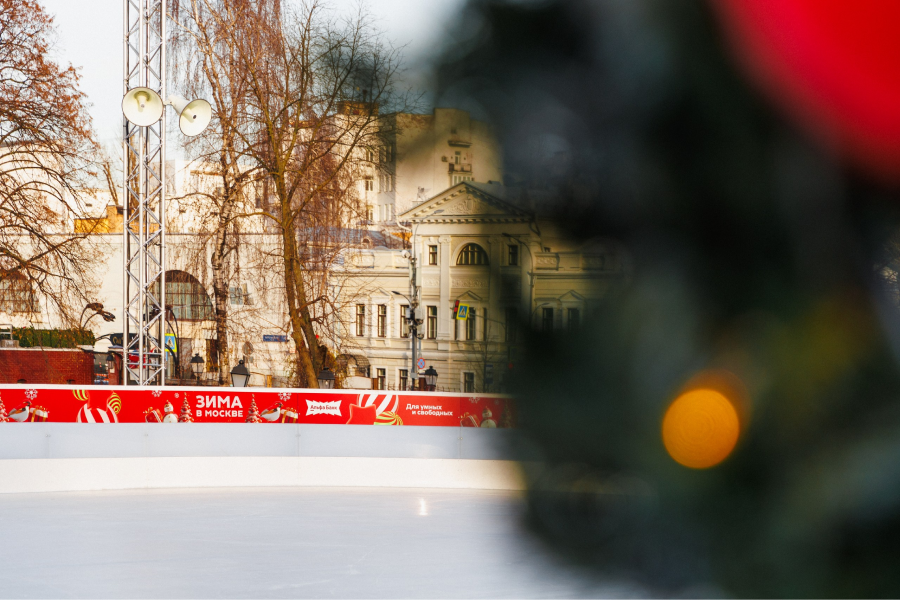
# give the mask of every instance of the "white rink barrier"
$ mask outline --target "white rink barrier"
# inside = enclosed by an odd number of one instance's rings
[[[292,486],[399,487],[524,490],[520,464],[511,455],[516,431],[445,427],[395,427],[298,424],[256,427],[239,424],[120,424],[115,426],[59,423],[32,423],[24,424],[0,424],[0,493],[8,493],[156,488]]]

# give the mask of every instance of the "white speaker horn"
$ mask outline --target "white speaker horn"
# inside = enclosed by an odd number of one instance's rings
[[[211,119],[211,106],[206,100],[200,99],[196,99],[190,102],[183,97],[173,94],[168,97],[167,103],[172,105],[179,115],[179,125],[181,132],[185,135],[190,137],[198,135],[207,127]]]
[[[162,116],[164,106],[160,97],[154,90],[144,87],[137,87],[129,90],[123,99],[122,105],[122,109],[126,119],[137,126],[148,126],[158,121]]]

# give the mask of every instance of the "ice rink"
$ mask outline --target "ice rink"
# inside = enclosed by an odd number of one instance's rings
[[[0,597],[128,597],[356,597],[360,598],[415,597],[596,597],[640,594],[632,588],[601,583],[552,560],[520,527],[522,497],[515,492],[357,488],[258,488],[254,489],[150,490],[0,495]]]

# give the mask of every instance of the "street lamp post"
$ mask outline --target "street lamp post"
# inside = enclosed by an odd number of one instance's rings
[[[199,353],[195,353],[195,356],[191,358],[190,362],[191,370],[193,374],[197,380],[197,385],[201,384],[200,383],[200,375],[202,374],[204,367],[204,360],[200,357]]]
[[[233,387],[247,387],[250,377],[250,373],[244,364],[244,360],[242,358],[238,364],[234,367],[230,373]]]
[[[426,391],[435,391],[438,373],[433,366],[429,366],[429,368],[423,373],[425,381],[426,387]]]
[[[317,376],[318,385],[320,389],[334,389],[335,383],[335,374],[327,368],[324,368]]]

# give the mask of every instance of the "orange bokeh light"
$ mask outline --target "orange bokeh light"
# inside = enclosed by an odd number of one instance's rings
[[[709,468],[722,462],[733,450],[736,445],[740,431],[740,421],[737,410],[731,401],[720,392],[708,389],[694,389],[681,394],[669,407],[663,419],[662,436],[666,450],[675,461],[687,467],[698,469]]]

